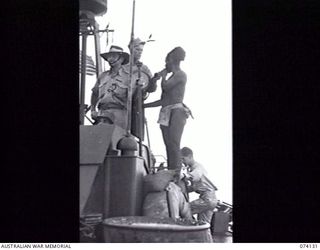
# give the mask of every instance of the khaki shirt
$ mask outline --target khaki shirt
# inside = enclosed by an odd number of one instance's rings
[[[141,72],[140,78],[138,84],[143,86],[146,87],[149,83],[150,79],[152,78],[152,74],[150,70],[146,65],[142,64],[140,70],[140,74]],[[137,80],[139,76],[138,72],[139,72],[138,66],[135,64],[132,69],[133,77],[133,82],[134,84],[133,89],[135,89],[137,81],[135,80]],[[123,69],[129,76],[130,72],[130,65],[129,63],[127,64],[122,66]]]
[[[103,72],[99,77],[97,83],[93,89],[93,91],[98,91],[98,101],[97,105],[102,104],[106,104],[118,106],[126,109],[129,83],[130,83],[129,74],[121,67],[117,75],[115,76],[111,76],[110,71]]]
[[[207,192],[211,192],[217,190],[216,186],[209,180],[207,176],[207,172],[202,165],[197,162],[196,161],[194,165],[193,166],[188,168],[188,171],[187,178],[190,179],[192,184],[188,191],[190,192],[194,191],[200,194],[206,193]]]

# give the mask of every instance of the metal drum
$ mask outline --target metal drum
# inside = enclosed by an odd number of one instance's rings
[[[127,217],[115,217],[104,220],[103,225],[104,241],[110,243],[186,243],[184,242],[193,243],[199,243],[203,242],[210,243],[213,241],[210,233],[209,224],[197,225],[181,221],[177,222],[170,218],[156,218],[140,216],[129,216]]]

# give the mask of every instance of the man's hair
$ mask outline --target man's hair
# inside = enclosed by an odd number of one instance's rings
[[[193,152],[190,148],[186,147],[183,147],[181,150],[181,155],[184,156],[192,156],[193,158]]]
[[[174,61],[177,63],[179,63],[179,62],[184,60],[185,58],[185,54],[186,54],[183,48],[181,47],[175,47],[174,49],[170,51],[167,55],[167,57],[172,56]]]
[[[132,41],[131,39],[128,45],[129,49],[131,46],[132,45],[135,47],[141,45],[145,45],[146,42],[141,40],[140,38],[134,38]]]

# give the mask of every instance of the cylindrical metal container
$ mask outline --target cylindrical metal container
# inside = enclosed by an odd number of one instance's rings
[[[142,215],[143,189],[143,177],[147,174],[142,157],[136,156],[107,156],[105,167],[105,189],[104,212],[104,218],[109,218],[123,216],[137,216]]]
[[[105,219],[103,223],[104,241],[110,243],[186,243],[199,243],[203,242],[208,243],[212,243],[212,238],[210,233],[209,224],[198,225],[194,225],[184,222],[177,222],[170,218],[164,218],[160,219],[156,218],[140,216],[129,216],[127,217],[117,217]]]

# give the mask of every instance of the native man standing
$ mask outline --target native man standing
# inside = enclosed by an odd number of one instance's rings
[[[187,79],[187,75],[180,67],[180,62],[184,60],[185,56],[185,51],[180,47],[176,47],[167,54],[165,68],[160,72],[154,75],[156,80],[162,78],[161,83],[162,92],[161,99],[157,101],[145,104],[144,108],[162,106],[159,116],[158,122],[160,126],[166,150],[168,162],[168,169],[177,170],[178,173],[182,167],[180,151],[180,143],[185,124],[190,112],[190,111],[183,103],[184,96]],[[172,74],[167,80],[167,74],[172,73]]]

